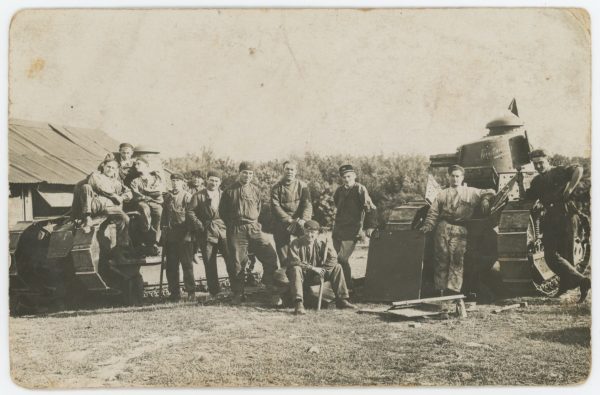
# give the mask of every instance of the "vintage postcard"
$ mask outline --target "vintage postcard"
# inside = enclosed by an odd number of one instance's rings
[[[64,9],[23,9],[13,16],[9,32],[8,200],[9,354],[11,379],[20,387],[40,389],[169,387],[488,386],[565,386],[585,383],[591,371],[591,25],[590,14],[581,8],[221,9]]]

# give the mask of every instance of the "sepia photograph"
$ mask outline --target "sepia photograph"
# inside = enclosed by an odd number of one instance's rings
[[[413,8],[66,8],[22,8],[8,17],[8,99],[6,179],[7,217],[6,277],[9,378],[19,388],[49,390],[104,388],[413,387],[536,386],[582,388],[592,372],[592,201],[592,19],[587,9],[563,7]]]

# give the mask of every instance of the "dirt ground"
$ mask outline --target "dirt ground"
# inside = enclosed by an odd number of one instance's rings
[[[413,322],[392,320],[378,316],[331,308],[318,312],[311,310],[303,317],[294,316],[291,309],[270,309],[261,293],[251,295],[245,305],[236,308],[220,301],[205,305],[194,303],[166,303],[133,307],[60,312],[45,316],[11,317],[9,321],[11,376],[17,384],[30,388],[46,388],[172,386],[289,386],[424,385],[560,385],[581,383],[587,379],[591,364],[590,332],[591,322],[590,302],[575,304],[579,292],[575,291],[556,299],[540,298],[523,298],[501,302],[527,301],[530,307],[492,314],[493,305],[480,305],[465,318],[420,320],[414,328]],[[357,278],[365,274],[366,248],[357,250],[354,273]],[[359,304],[359,308],[380,308],[386,305]]]

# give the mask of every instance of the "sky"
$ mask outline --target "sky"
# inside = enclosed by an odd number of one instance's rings
[[[323,154],[419,153],[425,155],[454,152],[459,145],[482,138],[488,121],[503,114],[514,96],[532,144],[565,155],[590,156],[591,117],[591,44],[588,15],[575,9],[520,9],[278,10],[23,10],[13,18],[10,30],[9,77],[9,117],[101,129],[119,141],[151,145],[161,150],[164,158],[198,152],[204,145],[219,155],[239,160],[267,160],[308,151]]]

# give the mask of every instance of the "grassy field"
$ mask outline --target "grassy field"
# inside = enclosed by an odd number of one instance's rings
[[[45,388],[159,386],[258,386],[373,385],[553,385],[581,383],[587,378],[591,363],[590,334],[590,304],[575,305],[575,292],[556,299],[528,298],[529,307],[491,315],[492,306],[480,306],[465,319],[427,320],[412,328],[407,321],[390,321],[374,315],[358,314],[354,311],[329,309],[299,317],[294,316],[291,309],[274,310],[266,307],[258,293],[246,305],[239,307],[185,303],[161,304],[130,308],[110,308],[91,311],[64,312],[44,317],[9,318],[11,370],[13,380],[24,387]],[[382,306],[361,304],[362,309]]]

